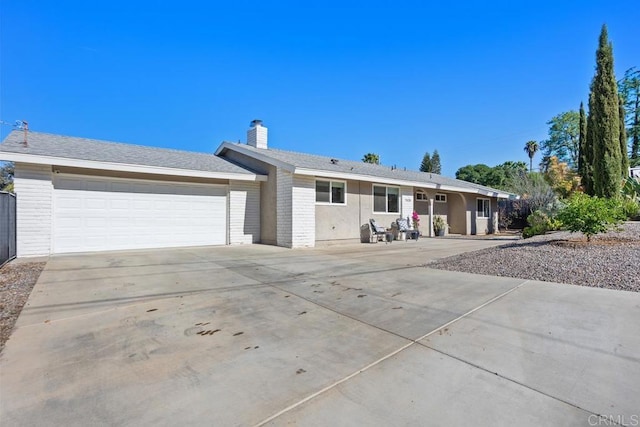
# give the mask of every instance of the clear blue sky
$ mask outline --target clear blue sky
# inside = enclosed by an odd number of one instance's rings
[[[270,147],[359,160],[367,151],[379,154],[383,164],[417,169],[425,151],[439,150],[445,175],[452,176],[461,165],[481,163],[495,165],[508,160],[528,160],[523,150],[525,141],[546,139],[548,119],[587,100],[601,24],[607,23],[614,49],[616,74],[620,77],[627,68],[640,65],[640,0],[599,1],[476,1],[472,2],[386,1],[349,2],[227,1],[164,2],[124,1],[20,1],[0,2],[0,119],[11,123],[18,119],[29,120],[31,130],[194,151],[212,152],[222,140],[245,141],[249,122],[258,117],[269,127]],[[0,125],[3,139],[12,128]]]

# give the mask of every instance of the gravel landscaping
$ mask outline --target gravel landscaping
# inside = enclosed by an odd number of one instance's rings
[[[26,262],[14,261],[9,263],[0,269],[0,352],[1,352],[12,331],[14,325],[36,282],[46,263],[44,262]]]
[[[424,265],[430,268],[498,276],[503,276],[621,290],[640,292],[640,222],[628,222],[622,225],[622,230],[594,236],[589,244],[580,233],[555,232],[501,246],[438,260]]]

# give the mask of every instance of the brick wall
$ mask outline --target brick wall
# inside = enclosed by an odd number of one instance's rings
[[[291,248],[302,247],[313,247],[315,243],[315,177],[297,176],[278,168],[277,175],[277,245]]]
[[[293,179],[292,198],[292,247],[313,247],[315,244],[315,229],[316,225],[315,210],[315,178],[310,176],[294,175]]]
[[[288,247],[292,247],[292,197],[293,175],[279,168],[277,170],[277,183],[276,206],[276,238],[278,246]]]

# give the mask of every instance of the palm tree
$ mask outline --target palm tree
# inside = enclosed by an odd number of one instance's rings
[[[530,172],[532,172],[532,166],[533,158],[538,150],[539,146],[537,142],[533,140],[530,140],[525,144],[524,151],[527,152],[528,156],[530,160]]]
[[[379,159],[379,155],[374,153],[369,153],[365,154],[362,160],[363,162],[367,163],[378,164],[380,163]]]

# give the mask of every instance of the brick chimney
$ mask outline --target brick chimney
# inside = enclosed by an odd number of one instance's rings
[[[268,149],[267,143],[268,129],[262,125],[262,120],[256,120],[251,121],[250,127],[247,133],[247,144],[254,147],[264,149]]]

